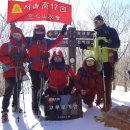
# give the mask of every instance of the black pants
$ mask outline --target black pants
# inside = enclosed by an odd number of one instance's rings
[[[103,64],[104,66],[104,75],[105,77],[104,76],[105,80],[106,93],[105,91],[106,95],[106,105],[111,105],[112,101],[111,96],[112,86],[111,81],[112,83],[113,72],[114,74],[113,69],[113,68],[111,64],[109,63],[105,63]]]
[[[8,108],[10,101],[11,96],[13,93],[13,98],[12,107],[13,107],[19,104],[19,96],[21,89],[21,82],[19,79],[17,84],[16,82],[16,78],[14,77],[10,77],[12,78],[5,78],[5,82],[7,82],[8,86],[6,86],[5,92],[3,97],[2,106],[2,110],[3,108],[2,114],[4,112],[8,112]]]
[[[108,62],[104,63],[103,64],[104,74],[107,79],[112,79],[113,69],[112,65]]]
[[[30,77],[31,75],[32,89],[32,110],[34,110],[38,111],[39,107],[38,106],[38,93],[40,89],[41,83],[41,78],[43,77],[40,77],[40,71],[36,71],[31,69],[29,69]]]

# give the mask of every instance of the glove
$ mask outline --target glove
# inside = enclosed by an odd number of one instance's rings
[[[64,24],[60,33],[63,35],[64,35],[67,30],[67,24]]]
[[[23,61],[24,60],[24,56],[21,54],[16,54],[12,56],[11,59],[13,61]]]
[[[107,47],[108,45],[108,43],[103,40],[99,40],[99,45],[102,47]]]
[[[130,70],[127,71],[127,72],[129,76],[129,80],[130,78]]]
[[[96,104],[98,107],[101,103],[101,99],[97,99],[96,102]]]
[[[82,89],[81,92],[82,95],[85,95],[90,92],[89,89],[84,89],[86,90]]]
[[[71,92],[71,94],[74,94],[76,92],[76,88],[74,86]]]
[[[39,74],[40,79],[41,78],[44,78],[45,76],[43,71],[42,70]]]
[[[49,58],[50,57],[50,53],[48,52],[43,53],[46,55],[44,56]]]
[[[42,52],[41,50],[40,57],[41,60],[45,58],[45,57],[49,58],[50,56],[50,52],[45,51],[47,52]]]
[[[82,43],[78,46],[80,46],[80,49],[87,49],[87,44]]]

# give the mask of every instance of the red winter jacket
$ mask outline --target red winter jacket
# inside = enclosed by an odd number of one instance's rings
[[[22,75],[25,75],[24,66],[23,68],[23,63],[27,62],[28,59],[27,50],[25,47],[25,43],[22,43],[22,39],[18,45],[17,45],[15,40],[12,38],[11,38],[9,43],[4,43],[0,48],[0,62],[2,62],[3,66],[4,73],[3,74],[4,78],[12,77],[16,77],[16,65],[18,69],[17,73],[18,71],[18,76],[20,76],[20,70],[21,70],[20,68],[22,68]],[[11,58],[11,57],[15,55],[16,54],[22,54],[24,57],[24,61],[22,61],[22,64],[19,60],[16,64],[16,61],[12,61]]]
[[[48,51],[53,48],[61,44],[63,40],[64,36],[65,35],[60,34],[56,40],[45,39],[45,38],[42,40],[32,40],[32,38],[28,40],[27,38],[28,45],[29,55],[29,67],[33,70],[37,71],[41,71],[42,69],[42,62],[40,56],[41,58],[41,54],[44,62],[44,67],[45,69],[48,64],[49,53]]]
[[[70,77],[72,79],[76,78],[75,77],[75,73],[69,66],[65,65],[64,68],[65,69],[57,69],[54,67],[52,67],[51,71],[50,69],[49,84],[49,89],[56,92],[59,91],[63,91],[65,87],[67,87],[69,84],[68,85]]]
[[[81,90],[86,90],[86,95],[93,95],[97,94],[97,98],[99,99],[102,98],[103,94],[103,80],[101,72],[96,71],[96,67],[95,66],[91,67],[87,67],[85,63],[84,62],[83,67],[79,68],[79,69],[76,75],[75,80],[75,85],[76,91],[81,92]]]

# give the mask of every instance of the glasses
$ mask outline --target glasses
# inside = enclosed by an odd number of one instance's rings
[[[19,33],[14,33],[12,34],[13,38],[21,39],[22,37],[23,36]]]
[[[42,32],[44,32],[44,30],[39,28],[40,29],[35,29],[35,31]]]

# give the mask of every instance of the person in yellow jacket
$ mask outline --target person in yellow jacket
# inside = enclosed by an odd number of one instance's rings
[[[85,49],[94,51],[95,57],[95,59],[101,63],[102,63],[103,67],[104,86],[104,95],[105,93],[104,100],[105,100],[104,103],[103,109],[104,111],[108,111],[110,110],[112,106],[111,93],[112,87],[111,83],[113,78],[114,68],[114,63],[117,62],[118,58],[118,51],[117,53],[119,46],[120,48],[120,42],[119,37],[117,31],[113,28],[110,27],[105,24],[102,16],[100,15],[99,15],[94,18],[94,22],[95,30],[94,28],[95,34],[95,38],[92,47],[89,47],[85,44],[81,43],[80,46],[81,49]]]

